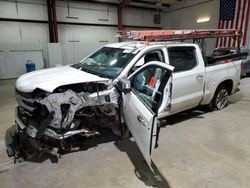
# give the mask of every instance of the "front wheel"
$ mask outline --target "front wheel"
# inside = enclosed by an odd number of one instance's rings
[[[225,85],[221,85],[223,86],[218,87],[212,100],[210,104],[209,105],[210,110],[220,110],[226,107],[228,103],[228,95],[229,95],[227,87]]]

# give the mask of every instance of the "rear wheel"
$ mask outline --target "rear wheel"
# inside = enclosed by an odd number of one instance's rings
[[[228,94],[229,96],[228,88],[224,85],[218,87],[212,100],[209,105],[209,109],[212,110],[220,110],[226,107],[228,103]]]

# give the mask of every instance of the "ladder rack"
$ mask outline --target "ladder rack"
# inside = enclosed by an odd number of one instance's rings
[[[124,38],[136,40],[153,41],[170,41],[177,40],[181,41],[193,39],[193,42],[197,42],[204,43],[204,39],[209,38],[230,37],[231,37],[235,40],[237,40],[237,46],[238,50],[240,50],[240,46],[242,34],[242,32],[235,29],[206,29],[202,30],[140,30],[134,30],[128,31],[124,30],[122,31],[118,31],[118,33],[119,37]]]
[[[121,36],[122,37],[137,40],[147,40],[151,41],[156,40],[178,40],[197,39],[208,38],[227,37],[240,38],[241,36],[241,32],[236,30],[237,29],[210,29],[206,30],[152,30],[124,31],[118,31],[118,32]]]

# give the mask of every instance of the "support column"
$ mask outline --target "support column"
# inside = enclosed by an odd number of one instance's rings
[[[134,0],[121,0],[117,8],[118,22],[118,30],[122,30],[123,28],[123,8],[129,5],[129,3],[133,1]],[[119,37],[118,41],[119,39],[119,43],[120,42],[123,40]]]
[[[58,41],[58,32],[57,23],[56,12],[56,8],[55,1],[57,0],[47,0],[47,5],[48,17],[49,33],[50,42],[53,43],[57,43]]]
[[[117,10],[118,20],[118,31],[122,30],[123,29],[122,16],[123,5],[120,3],[118,6]],[[119,42],[122,42],[122,40],[120,36],[118,39]]]
[[[57,18],[56,14],[57,16],[56,11],[56,0],[51,0],[53,1],[52,4],[53,19],[54,33],[54,42],[58,43],[58,30],[57,22]]]
[[[49,39],[50,43],[54,42],[54,36],[53,25],[52,21],[53,21],[52,13],[51,4],[51,0],[47,0],[47,5],[48,19],[49,33]]]

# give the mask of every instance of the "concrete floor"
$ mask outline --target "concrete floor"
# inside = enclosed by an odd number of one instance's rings
[[[241,81],[240,92],[230,97],[230,104],[226,109],[210,113],[197,110],[193,110],[170,117],[168,125],[161,129],[160,135],[159,146],[154,152],[152,158],[155,170],[162,175],[160,183],[152,181],[152,175],[148,169],[134,141],[132,140],[119,140],[103,141],[103,143],[91,142],[92,147],[83,151],[76,152],[63,155],[61,159],[57,163],[53,163],[49,160],[27,161],[13,165],[13,160],[8,158],[5,152],[4,140],[0,141],[0,187],[61,187],[94,187],[111,188],[115,187],[134,188],[150,187],[155,186],[160,187],[183,188],[213,188],[217,187],[224,188],[250,188],[250,119],[250,78],[246,78]],[[14,111],[15,101],[13,92],[14,86],[14,81],[0,81],[0,135],[3,140],[5,131],[14,123]]]

